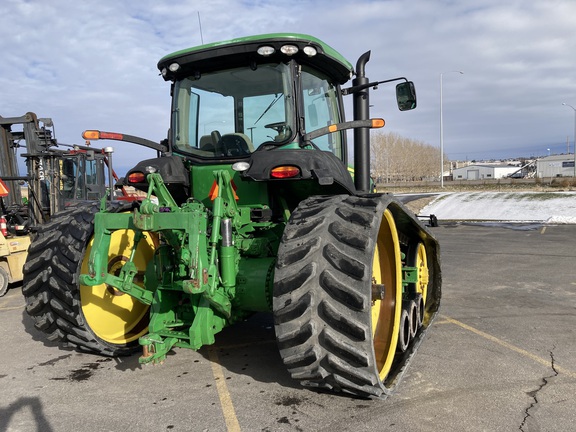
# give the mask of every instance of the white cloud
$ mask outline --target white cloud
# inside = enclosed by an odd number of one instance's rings
[[[477,158],[504,155],[523,156],[566,151],[566,137],[573,141],[574,113],[561,103],[576,104],[576,34],[573,30],[576,4],[573,0],[541,0],[523,1],[477,0],[473,3],[442,0],[361,0],[357,2],[297,0],[287,4],[261,0],[219,0],[203,3],[180,0],[167,2],[148,0],[139,1],[87,0],[80,2],[60,0],[4,0],[0,5],[0,38],[3,42],[0,82],[2,93],[1,116],[14,117],[29,111],[54,119],[59,142],[80,143],[82,130],[90,128],[119,131],[156,140],[164,138],[169,125],[169,86],[158,75],[156,64],[166,54],[195,45],[254,34],[286,31],[313,34],[343,53],[353,65],[364,51],[373,51],[366,72],[373,81],[403,75],[416,83],[420,106],[413,112],[399,113],[394,106],[392,87],[384,86],[371,94],[372,114],[387,119],[387,130],[435,145],[439,143],[439,73],[462,69],[464,75],[444,74],[445,149],[450,158]],[[126,168],[148,155],[128,144],[117,144],[116,162]]]

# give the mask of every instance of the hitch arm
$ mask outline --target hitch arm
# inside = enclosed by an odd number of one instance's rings
[[[133,280],[138,271],[133,261],[138,243],[144,236],[141,230],[136,229],[132,221],[133,219],[133,214],[123,213],[112,213],[100,212],[95,214],[94,227],[94,237],[92,247],[88,261],[88,274],[84,274],[80,275],[80,283],[89,286],[95,286],[103,284],[109,285],[136,298],[143,303],[150,304],[153,302],[153,292],[144,289],[134,283]],[[113,275],[108,272],[108,256],[110,247],[112,231],[120,229],[130,229],[135,231],[134,242],[129,260],[126,263],[122,268],[118,276]],[[106,222],[106,226],[103,226],[105,217]]]

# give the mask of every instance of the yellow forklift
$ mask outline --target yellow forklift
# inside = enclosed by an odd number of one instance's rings
[[[28,247],[30,246],[31,240],[24,225],[16,224],[10,224],[9,219],[4,213],[4,204],[2,200],[2,213],[0,216],[0,297],[6,294],[9,284],[22,281],[23,277],[22,269],[26,260]],[[5,183],[0,178],[0,200],[9,195],[9,190]],[[20,233],[24,235],[17,235]]]

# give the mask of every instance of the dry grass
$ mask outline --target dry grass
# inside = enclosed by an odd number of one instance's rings
[[[438,197],[436,196],[428,196],[423,198],[412,201],[409,202],[404,205],[413,212],[413,213],[418,214],[420,213],[422,209],[432,201]]]

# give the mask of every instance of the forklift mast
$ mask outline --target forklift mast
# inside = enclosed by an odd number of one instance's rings
[[[107,192],[107,172],[109,181],[108,188],[113,189],[111,178],[115,177],[109,163],[112,148],[104,150],[80,145],[67,146],[70,150],[61,150],[55,137],[53,121],[49,118],[38,118],[35,113],[29,112],[20,117],[0,117],[0,176],[4,181],[13,182],[9,194],[4,200],[2,213],[11,212],[27,213],[30,227],[47,222],[51,216],[74,202],[101,199]],[[17,159],[17,149],[23,147],[24,140],[26,152],[20,155],[26,160],[26,175],[20,175]],[[28,183],[28,195],[27,210],[22,198],[22,191],[18,184]],[[17,125],[22,127],[18,132],[12,129]]]

